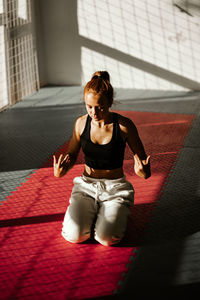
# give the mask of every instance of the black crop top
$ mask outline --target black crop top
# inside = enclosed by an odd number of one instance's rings
[[[86,165],[94,169],[110,170],[122,167],[124,158],[124,154],[126,142],[122,138],[118,121],[118,114],[113,112],[113,132],[112,137],[110,142],[106,144],[96,144],[91,141],[90,136],[91,122],[91,118],[88,114],[85,127],[83,132],[80,138],[81,144],[82,149],[85,157],[85,161]]]

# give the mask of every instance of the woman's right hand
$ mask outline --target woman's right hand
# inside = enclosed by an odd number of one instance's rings
[[[70,157],[68,153],[63,159],[63,154],[61,154],[58,159],[58,162],[56,159],[55,155],[53,155],[53,159],[54,175],[56,177],[61,177],[65,175],[69,169],[70,165]]]

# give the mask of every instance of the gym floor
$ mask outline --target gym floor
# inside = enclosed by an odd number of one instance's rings
[[[186,295],[199,290],[200,278],[200,136],[199,132],[200,124],[200,92],[189,92],[130,90],[116,89],[115,101],[113,105],[114,110],[133,112],[144,112],[191,116],[191,123],[180,150],[166,182],[162,187],[162,193],[151,214],[150,222],[146,224],[139,247],[137,247],[137,256],[131,264],[118,292],[114,296],[113,293],[103,296],[114,298],[133,299],[137,296],[161,296],[162,298],[175,295]],[[8,200],[36,171],[65,143],[70,139],[75,119],[85,112],[82,94],[82,87],[58,87],[50,86],[42,88],[38,92],[0,113],[0,207],[0,211],[4,208]],[[9,251],[9,238],[6,240],[2,230],[1,243],[2,268],[4,264],[4,271],[15,273],[15,265],[9,270],[9,266],[6,262],[6,256],[4,248],[7,243],[8,261],[10,256]],[[20,288],[16,288],[8,297],[0,292],[0,299],[33,299],[31,298],[17,296]],[[4,275],[0,271],[0,291],[7,284]],[[7,216],[2,214],[0,222],[0,227],[5,228]],[[38,296],[34,299],[55,299],[51,294],[48,298]],[[19,248],[24,246],[19,239],[15,247]],[[20,219],[13,209],[12,219]],[[74,299],[70,295],[64,299]],[[13,224],[16,228],[19,223]]]

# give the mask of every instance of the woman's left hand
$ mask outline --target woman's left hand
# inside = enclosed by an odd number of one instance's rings
[[[150,156],[146,156],[148,157],[144,160],[141,160],[137,154],[135,154],[134,157],[134,169],[136,174],[141,177],[146,179],[150,177],[151,176],[150,165]]]

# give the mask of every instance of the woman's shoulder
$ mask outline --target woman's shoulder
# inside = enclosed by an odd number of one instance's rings
[[[117,114],[118,118],[118,122],[121,130],[125,133],[127,133],[134,130],[137,130],[135,125],[133,121],[129,118],[121,114]]]
[[[86,115],[79,116],[76,120],[75,125],[75,131],[81,135],[84,129],[86,122],[86,121],[88,114],[84,114]]]
[[[79,116],[76,120],[77,125],[78,124],[83,122],[87,120],[86,119],[88,115],[89,114],[87,114]]]
[[[118,118],[118,122],[120,126],[125,127],[133,126],[134,125],[133,121],[129,118],[121,114],[117,113]]]

